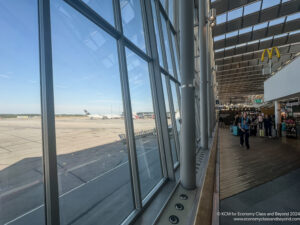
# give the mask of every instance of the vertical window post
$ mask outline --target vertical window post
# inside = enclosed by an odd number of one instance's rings
[[[45,200],[45,205],[46,225],[59,225],[60,223],[59,211],[58,188],[57,168],[56,153],[55,119],[54,106],[53,80],[52,59],[51,33],[50,10],[50,0],[38,0],[38,11],[39,33],[40,70],[41,100],[42,129],[43,151],[44,186]]]

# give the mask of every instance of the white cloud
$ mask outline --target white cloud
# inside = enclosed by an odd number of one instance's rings
[[[9,75],[5,74],[0,74],[0,78],[7,79],[11,78],[10,77]]]

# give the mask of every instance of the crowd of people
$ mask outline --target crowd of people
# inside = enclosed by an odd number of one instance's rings
[[[260,137],[267,137],[272,138],[272,133],[273,127],[275,131],[275,122],[274,116],[263,114],[265,113],[256,112],[249,114],[251,113],[243,112],[239,112],[235,114],[234,125],[238,127],[238,134],[240,137],[240,146],[243,147],[245,142],[245,144],[247,149],[249,149],[250,148],[249,139],[250,136],[256,136],[258,131]]]

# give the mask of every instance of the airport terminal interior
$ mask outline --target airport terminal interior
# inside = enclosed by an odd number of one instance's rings
[[[247,225],[300,225],[300,20],[300,0],[0,0],[0,225]]]

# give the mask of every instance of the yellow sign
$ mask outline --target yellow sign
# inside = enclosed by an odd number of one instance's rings
[[[271,50],[267,49],[264,49],[264,50],[261,57],[261,61],[263,62],[265,57],[265,53],[267,50],[268,56],[269,57],[267,58],[272,59],[273,54],[273,50],[275,50],[277,57],[280,58],[280,53],[277,47],[272,47],[272,48]]]

